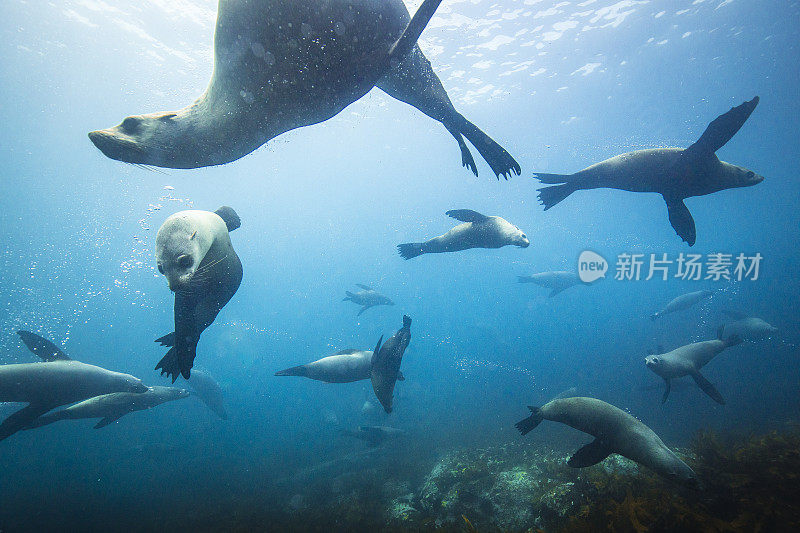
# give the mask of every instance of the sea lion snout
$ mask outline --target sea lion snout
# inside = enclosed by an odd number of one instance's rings
[[[106,156],[115,160],[132,163],[144,163],[142,151],[133,140],[127,139],[117,134],[116,127],[103,130],[96,130],[89,133],[88,136],[92,143]]]

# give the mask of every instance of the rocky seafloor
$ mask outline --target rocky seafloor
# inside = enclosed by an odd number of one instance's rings
[[[703,481],[706,488],[701,492],[672,485],[629,460],[614,454],[596,466],[576,470],[565,465],[569,454],[519,443],[472,449],[452,449],[425,465],[417,479],[408,476],[402,462],[391,460],[354,472],[348,472],[303,484],[307,491],[290,495],[285,503],[287,530],[442,531],[794,531],[800,530],[800,432],[794,430],[727,439],[711,433],[699,433],[688,448],[677,450]],[[367,452],[355,462],[368,466],[377,450]]]

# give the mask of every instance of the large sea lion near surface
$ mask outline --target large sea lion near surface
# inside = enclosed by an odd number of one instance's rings
[[[392,413],[393,394],[396,381],[400,379],[400,367],[403,355],[410,342],[410,326],[412,321],[410,317],[403,315],[403,326],[382,345],[382,336],[376,346],[370,371],[371,382],[376,396],[387,413]]]
[[[384,305],[393,306],[394,302],[387,297],[382,295],[370,287],[362,284],[355,284],[362,290],[355,293],[346,290],[346,297],[341,301],[351,301],[362,307],[357,314],[359,316],[366,310],[375,306]]]
[[[71,360],[59,349],[55,350],[59,357],[54,357],[50,347],[56,347],[49,341],[29,332],[19,332],[26,345],[46,362],[34,363],[8,364],[0,366],[0,402],[20,402],[29,404],[5,419],[0,426],[0,441],[29,425],[38,417],[59,406],[82,401],[97,396],[114,392],[143,393],[149,390],[139,379],[131,375],[112,371],[96,366]]]
[[[552,298],[561,292],[573,286],[578,285],[583,283],[575,272],[559,271],[553,271],[551,272],[545,272],[524,276],[518,276],[518,283],[531,283],[551,289],[548,297]]]
[[[532,414],[515,425],[523,436],[536,427],[543,419],[559,422],[594,436],[595,440],[579,449],[567,462],[569,467],[582,468],[597,464],[613,453],[619,454],[648,468],[668,480],[693,488],[700,488],[700,483],[692,469],[673,453],[649,427],[631,415],[616,407],[598,399],[585,397],[574,397],[553,400],[540,407],[528,407]]]
[[[398,249],[401,256],[407,260],[428,253],[435,253],[454,252],[474,248],[483,248],[494,249],[509,245],[526,248],[531,244],[527,237],[520,229],[501,217],[495,216],[486,216],[472,210],[464,209],[446,211],[446,215],[463,222],[444,234],[424,242],[399,244]]]
[[[155,368],[171,377],[174,384],[179,374],[188,379],[192,368],[200,335],[213,322],[220,311],[234,295],[240,285],[243,274],[242,265],[232,245],[229,233],[241,226],[240,219],[232,208],[224,206],[214,212],[195,210],[181,211],[170,216],[161,226],[156,237],[156,261],[159,272],[166,276],[169,287],[175,294],[174,311],[175,331],[155,341],[171,348]]]
[[[720,404],[725,404],[725,400],[713,385],[700,373],[700,369],[713,359],[717,355],[727,348],[740,343],[741,339],[735,335],[722,340],[723,328],[720,328],[718,339],[693,343],[682,346],[666,353],[648,355],[645,359],[646,367],[664,379],[666,388],[662,400],[662,404],[666,401],[671,389],[671,379],[687,376],[691,376],[699,387],[716,402]]]
[[[667,205],[670,223],[681,238],[691,246],[696,242],[695,222],[684,202],[686,198],[704,195],[727,189],[751,186],[759,183],[765,178],[747,169],[720,161],[714,153],[725,145],[742,126],[760,101],[757,96],[751,100],[733,108],[710,123],[699,140],[687,148],[664,148],[641,150],[622,154],[590,166],[574,174],[556,174],[536,173],[536,177],[544,183],[560,184],[539,189],[539,198],[546,210],[560,202],[575,191],[600,188],[612,188],[635,192],[648,192],[661,194]]]
[[[306,364],[289,368],[276,372],[275,376],[297,376],[330,383],[346,383],[363,380],[370,378],[374,352],[354,349],[345,349],[334,354]],[[404,380],[401,374],[397,379]]]
[[[654,320],[667,314],[690,308],[706,298],[710,297],[713,293],[713,291],[707,290],[701,290],[684,294],[677,297],[672,300],[661,310],[651,315],[650,319]]]
[[[116,421],[123,416],[136,411],[149,409],[166,402],[188,397],[188,391],[172,387],[153,386],[143,393],[118,392],[96,396],[60,410],[40,416],[24,429],[32,429],[51,424],[61,420],[100,418],[101,419],[93,428],[98,429],[104,427]]]
[[[175,112],[129,116],[115,127],[89,133],[90,140],[108,157],[125,162],[173,168],[194,168],[227,163],[247,155],[271,139],[290,130],[328,120],[376,86],[443,124],[458,143],[464,165],[477,175],[477,168],[463,137],[468,138],[498,177],[521,173],[518,163],[499,145],[455,110],[442,84],[416,42],[442,0],[424,0],[412,19],[402,0],[332,0],[324,2],[313,0],[220,0],[214,44],[214,72],[205,93],[191,105]]]

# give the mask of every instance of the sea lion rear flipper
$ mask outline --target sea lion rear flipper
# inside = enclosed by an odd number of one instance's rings
[[[739,130],[749,117],[759,102],[759,97],[757,96],[751,100],[734,107],[711,122],[698,140],[682,152],[678,164],[685,164],[685,161],[707,156],[714,153],[728,142]]]
[[[574,468],[582,468],[594,465],[600,462],[614,452],[600,439],[598,438],[590,443],[583,446],[567,461],[567,465]]]
[[[389,63],[395,61],[399,62],[412,50],[424,29],[427,25],[442,1],[443,0],[424,0],[415,13],[398,40],[391,46],[388,56]]]
[[[399,253],[403,259],[407,260],[420,255],[424,254],[423,245],[425,243],[404,243],[397,246]]]
[[[705,377],[701,375],[699,371],[694,371],[691,375],[694,380],[699,387],[709,396],[716,402],[724,406],[725,401],[721,394],[717,390]]]
[[[691,214],[682,199],[671,199],[664,197],[666,203],[668,208],[669,219],[672,226],[680,237],[691,246],[695,245],[696,237],[696,232],[695,223]]]
[[[543,206],[545,211],[556,205],[578,189],[578,187],[571,183],[566,183],[559,185],[554,185],[538,189],[538,198]]]
[[[468,222],[479,223],[484,221],[490,218],[477,212],[472,210],[466,209],[458,209],[456,210],[450,210],[445,213],[448,216],[462,222]]]
[[[127,413],[123,413],[117,415],[117,414],[105,417],[100,420],[94,427],[94,429],[99,429],[108,425],[116,421]]]
[[[30,404],[7,417],[0,425],[0,441],[25,428],[41,415],[52,409],[53,406],[46,406]]]
[[[274,374],[276,376],[296,376],[303,377],[307,375],[307,367],[304,365],[300,365],[283,370],[279,371]]]
[[[537,426],[543,419],[540,408],[532,406],[528,406],[528,408],[532,414],[528,417],[516,423],[515,426],[520,432],[524,436]]]
[[[27,348],[36,355],[46,362],[50,362],[58,360],[71,360],[66,354],[52,342],[36,334],[25,330],[18,330],[17,333]]]
[[[216,214],[224,221],[229,232],[233,231],[241,226],[241,222],[240,218],[233,208],[227,206],[223,206],[213,212]]]
[[[175,338],[175,333],[171,332],[155,340],[156,343],[160,343],[161,346],[171,347],[174,346]]]
[[[662,397],[662,404],[665,403],[670,393],[671,389],[671,383],[670,379],[664,378],[665,384],[665,389],[664,393]]]

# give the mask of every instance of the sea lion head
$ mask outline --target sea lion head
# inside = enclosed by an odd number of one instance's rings
[[[129,374],[115,372],[114,380],[117,381],[120,386],[120,392],[127,392],[139,394],[149,391],[149,387],[143,384],[139,378]]]
[[[660,354],[654,354],[648,355],[645,359],[645,363],[647,368],[658,374],[664,367],[663,359],[661,358]]]
[[[157,267],[160,273],[166,276],[170,290],[177,292],[185,290],[190,290],[194,281],[198,281],[195,275],[213,242],[214,238],[213,218],[219,219],[219,223],[224,227],[224,222],[212,213],[200,211],[182,211],[172,215],[163,223],[156,236],[156,257]],[[214,215],[207,218],[202,215]]]
[[[764,177],[748,169],[724,162],[721,162],[723,170],[722,169],[721,184],[726,188],[736,188],[752,186],[764,181]]]
[[[101,130],[92,131],[88,135],[93,144],[105,155],[112,159],[128,163],[173,168],[195,168],[206,165],[208,150],[202,149],[203,141],[200,137],[199,128],[192,126],[192,113],[180,111],[129,116],[116,126]]]
[[[504,222],[503,227],[503,232],[505,235],[508,244],[514,245],[522,248],[526,248],[531,244],[525,233],[519,228],[504,219],[500,219]]]
[[[695,473],[691,468],[678,458],[675,458],[670,467],[663,474],[671,482],[696,490],[702,490],[703,486]]]

